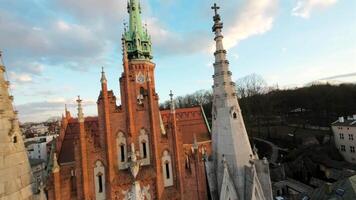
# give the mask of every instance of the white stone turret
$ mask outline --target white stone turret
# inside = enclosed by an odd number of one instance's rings
[[[2,62],[1,53],[0,51],[0,199],[33,199],[32,186],[32,177],[31,170],[26,150],[25,149],[17,117],[17,113],[12,106],[13,98],[9,93],[8,89],[9,87],[9,83],[5,78],[5,74],[6,68]]]
[[[223,36],[222,31],[223,25],[220,16],[216,11],[220,8],[215,5],[211,8],[215,10],[214,23],[212,30],[215,34],[216,50],[214,54],[215,58],[214,69],[214,74],[212,120],[212,136],[213,152],[212,157],[215,170],[215,186],[210,186],[215,190],[213,196],[223,198],[244,200],[257,199],[269,199],[273,197],[266,198],[261,188],[258,177],[255,173],[249,173],[255,169],[250,163],[251,159],[255,159],[249,140],[244,123],[239,104],[237,98],[235,84],[232,80],[231,76],[232,74],[229,70],[229,62],[226,57],[226,51],[223,45]],[[250,199],[247,197],[249,193],[253,194]],[[233,194],[237,194],[236,198]]]

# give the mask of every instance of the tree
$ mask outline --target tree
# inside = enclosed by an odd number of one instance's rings
[[[241,78],[236,81],[237,92],[239,97],[242,98],[253,96],[258,94],[262,94],[266,92],[267,88],[267,84],[263,77],[257,74],[253,73],[253,74],[248,75]]]

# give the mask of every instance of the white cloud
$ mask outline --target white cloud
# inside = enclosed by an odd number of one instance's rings
[[[57,22],[57,25],[59,29],[63,31],[67,31],[71,29],[69,25],[70,24],[68,24],[65,22],[61,20]]]
[[[297,4],[296,5],[293,9],[292,11],[292,15],[304,18],[309,18],[313,10],[324,9],[333,5],[338,1],[336,0],[297,0]]]
[[[27,122],[32,121],[30,122],[44,121],[52,117],[59,117],[64,111],[65,104],[66,104],[73,117],[76,117],[77,109],[76,111],[77,106],[76,99],[77,98],[67,99],[61,97],[57,97],[46,101],[32,102],[19,105],[16,106],[19,112],[19,117],[22,122]],[[89,99],[84,99],[83,102],[84,112],[85,116],[91,116],[96,115],[96,101]]]
[[[190,54],[207,50],[203,47],[207,47],[211,40],[211,38],[207,32],[194,31],[183,34],[178,34],[172,31],[168,30],[165,26],[161,24],[157,18],[150,18],[146,21],[148,21],[148,31],[152,38],[152,44],[153,42],[155,53],[157,49],[157,51],[160,56],[170,54],[170,55],[183,54]]]
[[[235,22],[232,27],[227,29],[225,36],[224,42],[225,48],[229,49],[237,45],[241,41],[255,35],[260,35],[268,31],[272,28],[278,5],[278,0],[248,0],[239,13]]]
[[[20,73],[10,72],[9,75],[10,80],[16,83],[22,84],[23,83],[29,83],[33,81],[31,75],[29,74],[24,73]]]

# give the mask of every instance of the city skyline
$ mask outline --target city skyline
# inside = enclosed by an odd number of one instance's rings
[[[0,6],[0,42],[4,61],[15,98],[15,103],[22,121],[45,120],[50,116],[59,116],[64,110],[64,104],[69,104],[69,108],[75,116],[75,97],[80,94],[84,100],[84,114],[89,115],[96,115],[95,103],[100,90],[100,67],[105,66],[109,88],[118,94],[118,79],[122,71],[121,35],[124,29],[123,24],[127,22],[126,1],[112,0],[105,3],[98,1],[77,1],[73,4],[69,1],[52,1],[34,0],[24,4],[18,1],[8,1]],[[346,82],[355,81],[355,76],[344,77],[339,75],[354,74],[356,67],[355,52],[356,46],[355,42],[356,28],[350,25],[356,14],[352,12],[356,7],[356,3],[333,0],[299,0],[291,2],[284,2],[275,0],[251,1],[216,1],[221,7],[220,12],[225,24],[223,32],[225,36],[225,44],[234,80],[255,72],[264,77],[269,85],[278,85],[282,87],[300,86],[321,79],[341,79]],[[160,96],[161,102],[168,99],[169,90],[173,90],[176,95],[184,95],[200,89],[210,89],[212,84],[213,60],[212,48],[213,44],[213,35],[211,31],[213,12],[210,8],[214,1],[201,1],[151,0],[141,1],[143,8],[143,21],[147,22],[148,33],[152,36],[154,61],[156,65],[156,75],[157,91]]]

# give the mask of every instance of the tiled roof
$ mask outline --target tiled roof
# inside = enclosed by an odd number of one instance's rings
[[[183,143],[186,144],[192,144],[194,140],[194,136],[195,134],[198,142],[202,142],[211,140],[209,128],[207,122],[205,121],[203,111],[201,107],[192,107],[190,108],[180,108],[176,109],[176,114],[177,124],[178,128],[183,136],[182,135]],[[164,124],[167,125],[169,121],[169,118],[170,110],[163,110],[161,111],[162,119]]]
[[[71,118],[68,122],[64,138],[62,143],[61,148],[58,159],[59,164],[60,163],[65,163],[72,162],[75,160],[74,155],[75,157],[74,147],[75,149],[74,144],[75,140],[79,137],[79,124],[77,119],[75,118]],[[85,130],[95,134],[98,130],[98,118],[96,117],[86,117],[85,120]],[[86,133],[89,134],[88,132]]]

